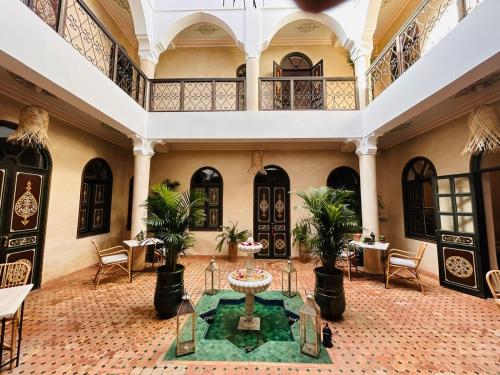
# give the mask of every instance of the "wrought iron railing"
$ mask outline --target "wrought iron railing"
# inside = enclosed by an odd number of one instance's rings
[[[424,54],[458,24],[459,21],[480,4],[484,0],[424,0],[408,20],[379,55],[372,64],[367,73],[370,101],[374,99],[415,63]]]
[[[207,111],[241,111],[245,110],[245,78],[226,79],[219,78],[217,79],[158,79],[150,80],[150,111],[160,112]]]
[[[302,77],[287,78],[281,77],[275,77],[271,78],[260,78],[260,110],[355,110],[358,108],[357,103],[356,82],[354,77],[342,78]]]
[[[82,0],[20,0],[36,13],[40,18],[57,32],[89,61],[112,80],[135,101],[144,108],[146,107],[147,78],[141,70],[127,54],[123,48],[104,27]]]

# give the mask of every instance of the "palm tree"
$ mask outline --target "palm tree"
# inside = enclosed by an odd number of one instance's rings
[[[146,206],[148,210],[147,222],[148,230],[157,238],[164,242],[166,249],[166,272],[172,272],[176,271],[177,260],[180,253],[194,245],[194,236],[189,232],[189,228],[197,222],[204,220],[205,216],[203,209],[199,208],[202,203],[204,198],[192,195],[187,191],[182,193],[175,191],[167,183],[163,182],[155,185],[150,188],[150,194],[146,202]]]
[[[310,243],[313,253],[318,256],[327,272],[334,272],[337,257],[341,254],[345,247],[347,241],[346,234],[354,233],[359,230],[358,218],[356,213],[350,208],[352,203],[354,192],[342,189],[334,189],[324,186],[319,188],[311,188],[305,192],[298,192],[297,195],[303,199],[304,207],[313,215],[310,219],[312,230]]]

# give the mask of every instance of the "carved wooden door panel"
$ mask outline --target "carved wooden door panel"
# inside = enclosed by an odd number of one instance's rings
[[[436,208],[436,221],[437,225],[436,238],[438,253],[440,283],[444,286],[470,294],[485,297],[484,269],[488,260],[481,248],[478,233],[478,225],[476,211],[476,201],[472,188],[472,181],[469,174],[459,174],[453,175],[436,177],[433,184]]]
[[[28,281],[39,287],[41,279],[42,261],[42,255],[44,240],[45,218],[47,199],[48,169],[49,165],[44,163],[43,157],[38,150],[9,145],[0,139],[0,263],[7,262],[14,262],[20,259],[28,259],[33,267]],[[26,164],[41,166],[41,168],[32,167]]]
[[[289,183],[287,179],[272,175],[267,179],[265,175],[256,177],[254,197],[254,239],[263,244],[263,248],[257,257],[262,258],[286,258],[290,256],[289,226],[290,219],[289,206]],[[269,174],[275,174],[270,169]]]

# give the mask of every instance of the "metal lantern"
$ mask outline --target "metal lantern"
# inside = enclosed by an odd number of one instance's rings
[[[189,295],[183,295],[181,303],[177,311],[176,324],[177,322],[177,335],[176,356],[181,356],[195,352],[195,337],[196,315],[195,311],[191,303]],[[185,323],[184,328],[181,333],[181,325]]]
[[[288,260],[285,266],[282,271],[282,294],[290,298],[294,297],[297,293],[297,271],[293,265],[291,260]]]
[[[211,261],[205,270],[205,293],[208,295],[213,295],[217,294],[220,290],[220,269],[216,262],[214,257]]]
[[[320,309],[315,301],[312,293],[307,294],[306,301],[300,310],[300,347],[301,353],[317,358],[319,358],[321,346],[321,337],[320,332],[321,328]]]

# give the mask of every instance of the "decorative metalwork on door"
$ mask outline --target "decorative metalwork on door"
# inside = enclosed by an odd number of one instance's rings
[[[18,146],[7,143],[4,139],[0,139],[0,263],[7,262],[13,262],[20,259],[26,259],[30,261],[32,266],[29,282],[39,286],[41,281],[41,267],[42,263],[45,225],[45,219],[48,197],[48,182],[50,171],[50,158],[46,152],[35,148]],[[5,128],[0,122],[0,127]]]
[[[472,181],[469,174],[456,174],[458,175],[440,176],[433,180],[436,204],[436,220],[437,226],[436,237],[440,275],[440,281],[442,285],[473,295],[484,296],[485,290],[484,285],[483,258],[478,242],[476,208],[475,198],[472,191]]]
[[[263,248],[257,257],[266,258],[286,258],[290,256],[289,224],[290,220],[290,216],[289,209],[290,205],[289,198],[289,178],[285,171],[278,167],[272,166],[266,168],[267,175],[262,175],[258,174],[255,178],[254,183],[254,238],[263,244]]]

